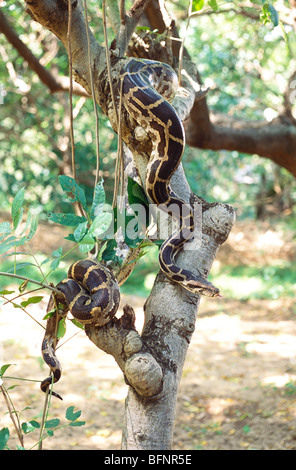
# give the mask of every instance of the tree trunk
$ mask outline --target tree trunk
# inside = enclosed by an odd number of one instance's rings
[[[122,370],[126,381],[130,385],[125,410],[125,421],[122,444],[122,449],[171,449],[177,393],[186,354],[194,328],[199,302],[199,297],[168,281],[160,272],[145,306],[145,325],[140,337],[134,326],[134,315],[131,307],[125,307],[123,316],[98,329],[88,324],[85,332],[97,346],[113,356]],[[190,244],[190,251],[186,248],[178,257],[178,264],[183,267],[190,266],[190,270],[207,277],[219,247],[227,238],[234,221],[234,211],[230,206],[217,203],[211,204],[191,193],[181,165],[172,180],[172,189],[184,200],[199,208],[201,237],[197,236]],[[71,34],[73,70],[76,81],[90,93],[91,83],[88,62],[88,46],[82,1],[72,3],[72,27]],[[108,117],[113,127],[117,132],[117,113],[112,101],[106,66],[106,52],[89,31],[91,57],[96,100]],[[69,45],[67,37],[68,19],[68,6],[66,1],[31,0],[26,2],[32,17],[59,37],[69,52]],[[135,125],[125,115],[122,120],[122,137],[131,152],[133,163],[136,167],[139,178],[143,181],[151,147],[149,139],[137,140],[137,134],[133,133]],[[138,0],[122,21],[120,33],[117,37],[120,55],[126,46],[126,37],[129,38],[140,14],[148,1]],[[197,83],[193,86],[186,79],[173,104],[182,121],[188,116],[195,100]],[[117,58],[115,49],[111,58],[112,69],[111,76],[116,105],[119,101],[119,74],[125,59]]]

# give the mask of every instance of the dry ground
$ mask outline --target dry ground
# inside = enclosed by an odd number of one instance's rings
[[[203,298],[195,331],[189,350],[179,391],[174,440],[174,449],[188,450],[211,449],[296,449],[296,326],[295,319],[296,307],[292,299],[236,301],[224,298],[217,302]],[[53,399],[49,418],[58,417],[65,423],[65,410],[71,405],[82,411],[81,419],[86,421],[85,427],[69,427],[59,430],[44,442],[44,449],[120,449],[124,402],[127,390],[121,374],[112,357],[98,350],[81,332],[57,351],[63,366],[63,375],[55,390],[63,396],[63,402]],[[7,375],[42,380],[49,372],[40,359],[41,328],[19,310],[9,308],[1,310],[0,357],[2,362],[16,364],[7,371]],[[296,257],[294,245],[278,233],[273,233],[272,252],[266,241],[266,232],[271,228],[263,225],[246,230],[238,224],[232,233],[229,243],[221,251],[218,262],[240,260],[249,252],[249,263],[257,262],[260,255],[264,263],[271,255],[286,258]],[[42,412],[44,396],[39,390],[39,384],[34,382],[21,382],[10,379],[5,382],[6,386],[18,384],[10,393],[17,410],[30,407],[22,413],[22,420],[29,420]],[[139,329],[143,321],[142,308],[144,300],[135,296],[122,299],[135,307]],[[52,233],[49,242],[46,227],[39,237],[40,243],[51,251],[55,248]],[[42,304],[31,306],[30,313],[40,321],[43,317],[46,306],[46,298]],[[2,399],[0,397],[0,428],[11,425]],[[26,436],[25,441],[27,447],[36,441],[32,434]],[[78,330],[69,324],[67,332],[67,338]],[[16,439],[11,439],[11,448],[17,443]]]

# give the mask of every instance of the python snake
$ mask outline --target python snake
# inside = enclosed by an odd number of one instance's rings
[[[66,315],[68,310],[72,313],[73,317],[81,323],[85,325],[90,324],[100,327],[109,322],[115,315],[118,309],[120,298],[119,286],[111,271],[103,265],[89,259],[85,259],[77,262],[71,265],[68,272],[68,278],[57,284],[56,288],[61,294],[51,295],[47,310],[55,312],[47,321],[46,331],[41,347],[43,359],[50,367],[52,374],[41,382],[41,391],[46,392],[50,385],[58,381],[61,376],[61,366],[55,354],[55,348],[58,341],[56,338],[57,324],[62,317]],[[53,395],[61,399],[61,396],[52,391]],[[56,305],[60,304],[57,310]]]
[[[179,221],[179,226],[161,246],[159,254],[159,263],[161,269],[169,279],[181,285],[189,291],[211,297],[219,296],[219,289],[204,278],[176,265],[175,260],[176,255],[192,235],[194,227],[194,215],[192,209],[170,189],[170,180],[180,164],[185,144],[184,130],[181,122],[170,102],[173,98],[178,87],[178,80],[174,71],[169,65],[144,59],[131,59],[126,64],[121,75],[124,107],[136,122],[145,129],[152,142],[153,147],[146,171],[145,181],[146,191],[150,199],[164,211]],[[182,212],[187,207],[185,216]]]
[[[185,142],[183,126],[172,105],[170,104],[178,87],[177,75],[169,65],[149,60],[132,59],[127,62],[120,75],[122,81],[123,105],[131,117],[146,131],[152,142],[152,152],[147,166],[145,181],[146,191],[151,201],[180,222],[178,227],[162,245],[159,254],[160,268],[170,280],[175,282],[192,292],[212,297],[219,296],[219,290],[204,278],[176,265],[175,258],[185,242],[191,238],[194,227],[194,217],[191,207],[184,217],[183,210],[189,206],[171,190],[170,181],[180,163],[183,154]],[[90,260],[84,260],[73,264],[69,269],[67,278],[55,287],[62,293],[51,297],[48,309],[53,307],[55,314],[48,321],[42,347],[43,357],[53,374],[42,381],[41,390],[46,392],[50,385],[61,378],[61,366],[55,354],[56,338],[56,324],[62,316],[54,306],[54,301],[61,303],[64,315],[69,310],[76,319],[83,324],[93,324],[101,327],[113,318],[118,308],[120,296],[118,284],[111,272],[102,265]],[[55,396],[62,398],[57,393],[51,392]]]

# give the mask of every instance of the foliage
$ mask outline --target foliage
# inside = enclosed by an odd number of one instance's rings
[[[255,11],[261,11],[261,22],[237,13],[235,1],[221,4],[215,1],[193,0],[192,5],[192,14],[185,44],[196,63],[206,85],[212,85],[207,99],[210,107],[216,111],[247,119],[273,118],[277,116],[282,103],[282,91],[292,70],[296,44],[295,36],[291,28],[277,23],[277,13],[272,2],[254,2]],[[1,106],[0,145],[0,202],[2,209],[7,209],[11,200],[20,187],[26,186],[27,201],[33,213],[45,220],[47,212],[57,209],[63,213],[70,211],[71,206],[61,197],[62,191],[55,185],[58,175],[69,174],[70,156],[67,122],[69,111],[68,97],[63,93],[52,95],[44,92],[44,87],[35,75],[4,37],[0,35],[0,46],[5,47],[7,56],[21,80],[17,82],[8,78],[4,60],[0,68],[0,79],[5,95]],[[268,192],[271,201],[281,199],[277,212],[293,208],[296,196],[295,180],[283,169],[278,170],[274,164],[256,156],[251,157],[235,152],[213,152],[187,148],[184,158],[185,170],[193,189],[198,189],[198,194],[214,200],[220,197],[222,202],[233,204],[241,217],[257,217],[256,202],[263,192]],[[49,47],[56,48],[56,54],[46,61],[46,68],[56,67],[60,74],[68,75],[68,60],[65,52],[56,39],[35,22],[31,22],[23,10],[22,1],[4,3],[3,10],[16,31],[37,57],[44,59],[48,57]],[[73,104],[78,113],[75,119],[75,154],[80,185],[85,192],[87,203],[92,203],[95,159],[93,104],[87,99],[80,110],[81,98],[74,97]],[[111,197],[114,178],[117,138],[104,116],[100,113],[100,152],[101,168],[107,196]],[[187,0],[167,2],[168,8],[176,18],[183,36],[186,26]],[[99,41],[103,44],[103,33],[101,11],[95,2],[88,2],[92,29]],[[248,12],[254,12],[251,3]]]
[[[29,421],[25,421],[21,422],[21,418],[24,412],[31,407],[26,407],[22,410],[16,410],[14,407],[9,395],[8,391],[14,388],[13,386],[7,388],[5,387],[2,379],[4,379],[6,370],[13,364],[4,364],[0,369],[0,389],[8,406],[9,412],[20,442],[16,447],[17,450],[30,450],[36,447],[41,448],[42,441],[48,437],[52,437],[57,430],[63,429],[69,426],[74,427],[78,427],[83,426],[86,422],[79,420],[82,411],[74,411],[74,406],[67,407],[65,417],[68,422],[62,424],[59,418],[48,419],[49,405],[45,405],[45,411],[42,421],[40,422],[35,418]],[[9,428],[5,427],[0,430],[0,450],[10,450],[8,443],[10,436]],[[24,436],[37,430],[39,430],[39,437],[35,444],[29,448],[24,447]]]
[[[192,58],[197,57],[197,66],[206,86],[211,86],[207,99],[210,108],[219,113],[228,114],[238,119],[257,120],[274,119],[279,115],[282,105],[282,93],[294,69],[294,61],[296,46],[295,34],[291,27],[281,25],[277,26],[276,13],[273,5],[269,2],[263,3],[261,14],[262,22],[251,20],[239,12],[236,2],[227,2],[220,6],[218,14],[206,14],[206,5],[199,15],[192,16],[187,34],[189,40],[184,43]],[[294,206],[296,199],[296,180],[283,168],[279,168],[272,162],[254,155],[251,157],[234,151],[230,152],[223,151],[215,152],[187,148],[183,159],[190,186],[200,195],[206,195],[208,199],[231,203],[236,209],[239,217],[258,218],[257,204],[261,200],[264,205],[267,194],[269,204],[274,205],[273,209],[268,211],[268,215],[275,215]],[[176,2],[173,7],[177,18],[183,18],[185,2]],[[201,2],[192,2],[197,11]],[[185,25],[181,22],[181,33],[184,34]],[[250,4],[249,14],[254,14]],[[259,2],[254,2],[254,7],[259,6]]]
[[[24,223],[25,211],[24,207],[25,197],[25,189],[23,186],[16,194],[11,205],[11,222],[7,221],[0,223],[0,253],[7,257],[12,257],[13,261],[10,272],[1,272],[0,277],[12,276],[16,279],[23,279],[18,289],[18,293],[14,290],[3,288],[0,292],[0,298],[3,305],[10,303],[13,307],[21,310],[32,318],[27,309],[30,305],[39,303],[44,296],[33,295],[18,303],[17,299],[25,294],[30,294],[41,288],[51,289],[50,285],[46,283],[51,273],[57,270],[61,262],[72,250],[64,254],[61,246],[52,252],[52,257],[39,261],[39,256],[31,251],[18,251],[20,247],[27,248],[36,232],[38,224],[38,218],[29,211]],[[72,204],[79,205],[82,211],[81,217],[71,213],[49,213],[48,216],[51,221],[73,228],[74,232],[69,234],[67,238],[84,254],[93,249],[98,242],[100,245],[99,260],[104,257],[109,260],[118,261],[115,253],[114,230],[117,231],[117,210],[106,211],[106,197],[102,180],[95,186],[92,203],[88,206],[84,190],[72,178],[61,174],[59,178],[60,184],[65,196]],[[82,426],[85,422],[77,420],[82,412],[74,412],[74,407],[69,407],[66,412],[66,419],[70,422],[62,425],[59,418],[47,419],[50,404],[51,390],[49,396],[49,402],[45,401],[43,419],[41,423],[34,419],[29,421],[20,422],[21,415],[27,408],[20,411],[15,410],[9,392],[14,386],[6,388],[4,384],[4,379],[18,379],[18,377],[5,377],[6,370],[13,364],[3,364],[0,370],[0,388],[6,403],[13,424],[21,444],[16,447],[24,450],[24,435],[39,429],[39,439],[33,447],[39,446],[46,437],[53,436],[55,431],[70,426]],[[136,232],[139,236],[131,239],[126,229],[129,222],[133,221],[133,227],[137,227],[138,223],[137,215],[133,213],[125,214],[124,220],[125,226],[123,231],[126,235],[125,241],[132,247],[139,247],[138,257],[143,256],[143,250],[152,243],[143,240],[140,226]],[[135,182],[130,180],[128,186],[130,210],[135,203],[147,204],[146,197],[141,187]],[[9,449],[7,442],[10,436],[10,431],[7,427],[0,429],[0,449]],[[63,318],[59,323],[57,334],[58,339],[64,336],[66,331],[66,322]],[[107,232],[114,215],[115,223],[109,238]],[[35,268],[33,280],[28,278],[28,268]],[[18,263],[19,257],[25,255],[33,260]],[[18,274],[19,269],[25,268],[26,274],[25,278]],[[48,274],[44,274],[44,266],[50,262]],[[72,322],[79,328],[84,328],[73,318]],[[36,289],[30,288],[31,284],[41,286]],[[40,277],[36,279],[36,267]],[[45,321],[51,312],[44,316]],[[19,380],[27,380],[20,377]],[[13,293],[14,297],[10,298]]]
[[[28,213],[26,220],[23,224],[25,189],[21,188],[14,197],[11,207],[11,223],[7,222],[0,223],[0,253],[8,257],[13,256],[13,274],[0,272],[0,276],[6,276],[13,275],[15,279],[22,278],[17,274],[18,268],[36,267],[42,276],[40,280],[30,279],[26,276],[19,287],[19,293],[10,299],[10,294],[15,294],[15,290],[2,289],[0,292],[1,304],[9,303],[15,308],[19,309],[31,316],[27,311],[27,307],[40,302],[44,296],[30,296],[17,304],[17,298],[25,293],[29,294],[37,290],[29,287],[31,283],[51,289],[45,282],[50,274],[57,269],[61,260],[70,253],[62,254],[62,248],[57,248],[52,254],[52,259],[46,276],[43,271],[44,266],[50,259],[39,262],[37,254],[28,252],[27,256],[32,258],[33,262],[17,262],[18,256],[22,256],[27,253],[17,250],[22,246],[28,246],[36,232],[38,223],[37,217]],[[95,245],[97,240],[107,229],[111,221],[111,214],[104,211],[105,201],[105,194],[102,180],[96,185],[92,205],[88,208],[84,192],[73,179],[66,176],[61,176],[60,181],[63,191],[71,196],[72,203],[80,203],[86,216],[80,217],[73,214],[50,214],[50,218],[63,224],[76,227],[71,238],[83,253],[90,250]],[[82,426],[84,422],[78,421],[81,411],[73,413],[74,407],[67,408],[66,419],[71,422],[67,424],[60,424],[60,419],[53,419],[49,420],[44,418],[41,424],[36,420],[20,423],[19,417],[25,409],[19,412],[15,410],[8,393],[14,386],[8,388],[4,386],[3,379],[5,372],[13,364],[3,364],[0,370],[0,388],[6,403],[20,442],[19,449],[24,449],[23,436],[39,428],[40,436],[38,441],[33,447],[39,445],[45,437],[54,435],[54,431],[69,426]],[[8,448],[7,443],[10,433],[6,427],[0,430],[0,449]],[[57,334],[58,339],[65,334],[66,326],[65,322],[60,322]],[[46,400],[45,404],[46,416],[48,415],[49,407]],[[78,322],[72,321],[76,326],[81,327]]]

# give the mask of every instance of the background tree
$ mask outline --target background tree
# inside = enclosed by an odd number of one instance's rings
[[[212,93],[214,114],[210,115],[203,90],[198,86],[200,78],[189,58],[189,53],[185,51],[183,60],[184,72],[182,78],[187,97],[181,96],[176,105],[183,118],[190,116],[186,123],[187,142],[191,145],[216,150],[221,148],[238,152],[242,151],[267,157],[281,165],[293,173],[293,156],[294,146],[286,147],[292,141],[295,129],[292,113],[291,97],[286,90],[283,115],[290,115],[285,122],[273,120],[263,123],[250,123],[249,115],[259,115],[262,109],[269,120],[272,113],[272,106],[266,107],[265,103],[251,112],[245,105],[246,96],[240,90],[248,89],[250,96],[252,91],[244,83],[255,73],[252,62],[247,67],[245,58],[238,59],[235,42],[238,38],[233,31],[234,18],[237,30],[242,29],[242,21],[251,20],[253,30],[259,30],[258,17],[262,8],[255,5],[250,8],[239,5],[220,11],[214,3],[211,8],[203,10],[198,17],[206,15],[204,33],[197,36],[195,47],[201,45],[205,74],[207,62],[216,65],[216,74],[213,75],[220,85]],[[176,392],[186,351],[193,329],[198,299],[167,284],[160,274],[146,306],[146,321],[141,340],[157,361],[150,363],[146,355],[138,359],[148,364],[159,378],[159,363],[164,372],[162,393],[156,398],[138,399],[142,391],[131,387],[127,404],[124,444],[125,448],[169,448],[171,439]],[[128,54],[165,61],[175,64],[179,57],[180,42],[171,39],[179,36],[175,24],[169,16],[163,3],[137,1],[126,15],[121,9],[121,24],[117,31],[116,43],[111,45],[112,71],[112,85],[118,102],[118,76],[122,65],[121,60],[128,45],[128,39],[132,38],[128,48]],[[210,205],[204,202],[203,230],[207,243],[197,254],[196,269],[208,272],[218,247],[226,238],[233,221],[233,215],[230,207],[219,204]],[[80,53],[72,56],[75,80],[91,95],[91,87],[88,63],[88,43],[85,31],[83,12],[80,4],[72,4],[73,21],[71,32],[72,51],[79,49]],[[117,128],[106,66],[106,50],[96,40],[90,32],[91,55],[93,63],[94,83],[97,101],[115,129]],[[62,42],[65,48],[69,50],[67,31],[68,3],[29,2],[28,8],[35,21],[51,30]],[[231,27],[227,36],[224,29],[220,32],[231,47],[224,54],[225,65],[221,65],[221,55],[207,28],[207,23],[223,14],[232,15]],[[138,141],[128,141],[133,129],[129,122],[124,122],[122,134],[130,149],[139,172],[143,177],[142,157],[149,154],[149,141],[141,143],[141,155],[138,151]],[[62,137],[57,148],[56,139],[50,139],[58,156],[52,155],[55,168],[62,173],[69,173],[70,157],[68,137]],[[196,197],[190,191],[181,168],[173,182],[187,201]],[[142,29],[137,36],[131,36],[146,6],[146,22],[151,30],[158,29],[155,35]],[[14,44],[7,32],[13,27],[2,19],[1,30],[23,57],[25,48],[21,43]],[[50,91],[66,90],[68,86],[67,80],[52,80]],[[288,63],[294,39],[290,37],[288,28],[285,32],[287,51],[284,60]],[[40,171],[52,179],[52,175],[39,161],[34,176],[40,178]],[[87,334],[102,348],[100,333],[91,329]],[[80,87],[75,87],[73,92],[82,95],[77,101],[77,113],[86,94]],[[39,118],[39,126],[46,131],[53,116]],[[276,22],[275,11],[271,7],[265,11],[265,19]],[[227,84],[227,74],[229,70],[238,72],[234,83]],[[29,89],[20,81],[26,96],[21,105],[28,109]],[[93,173],[90,163],[90,170],[78,162],[79,181],[84,172]],[[234,124],[221,113],[221,109],[234,117],[238,129],[233,129]],[[82,138],[80,142],[84,165],[87,149]],[[236,114],[243,109],[245,120],[238,124]],[[255,177],[245,167],[240,178]],[[5,131],[14,129],[13,122],[5,121]],[[124,369],[127,358],[117,357],[118,362]],[[30,144],[35,131],[29,128],[27,138]],[[236,104],[226,97],[236,91]],[[219,163],[212,152],[213,166],[219,168]],[[11,67],[7,56],[6,64],[14,76],[15,67]],[[60,131],[60,121],[49,126]],[[69,125],[69,119],[65,113],[64,120],[65,130]],[[172,15],[182,11],[180,1]],[[285,208],[291,209],[294,201],[291,197]],[[287,83],[292,83],[293,72],[289,71]],[[283,171],[288,184],[292,186],[292,179]],[[39,106],[31,114],[38,119]],[[266,180],[262,176],[262,188],[266,191]],[[26,55],[29,64],[34,62],[33,57]],[[115,346],[110,344],[106,346],[109,353]],[[198,12],[201,6],[194,2],[193,6]],[[37,26],[38,33],[42,36],[44,29]],[[238,153],[231,153],[233,160],[238,159]],[[32,153],[31,145],[27,144],[28,155]],[[34,67],[40,77],[42,68]],[[182,261],[185,265],[188,260],[185,253]],[[290,136],[280,141],[278,135]],[[35,198],[41,197],[37,186]],[[40,155],[40,147],[36,151],[36,160]],[[242,82],[240,89],[236,90],[238,81]],[[42,82],[50,81],[51,73]],[[258,84],[258,96],[263,91]],[[190,162],[190,150],[185,157]],[[144,407],[145,419],[140,419]],[[48,196],[55,193],[48,188]],[[116,18],[112,10],[109,17]],[[281,154],[277,146],[281,141]],[[190,181],[195,192],[194,180]],[[13,172],[10,179],[15,183]],[[57,44],[56,39],[52,39],[53,45]],[[19,83],[15,75],[15,85]],[[261,170],[257,170],[259,179]],[[207,48],[207,41],[212,44]],[[67,66],[64,62],[65,75]],[[280,183],[277,187],[282,192]]]

